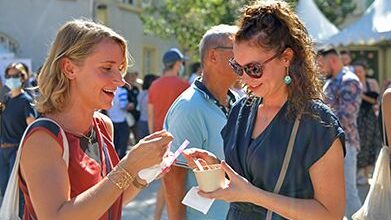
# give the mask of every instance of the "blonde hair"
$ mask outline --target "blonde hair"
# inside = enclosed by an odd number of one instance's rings
[[[122,48],[125,60],[123,73],[126,73],[129,62],[132,59],[128,53],[127,44],[126,40],[121,36],[109,28],[103,25],[95,23],[91,21],[83,20],[78,19],[65,23],[59,30],[43,65],[38,77],[38,85],[40,94],[37,100],[36,107],[39,112],[44,114],[60,112],[66,104],[69,99],[70,80],[63,73],[61,69],[61,59],[66,57],[76,63],[76,65],[82,65],[87,57],[94,52],[95,46],[103,40],[110,39],[118,43]]]

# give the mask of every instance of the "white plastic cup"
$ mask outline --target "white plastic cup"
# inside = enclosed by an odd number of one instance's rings
[[[201,171],[197,168],[193,169],[198,185],[201,190],[205,192],[211,192],[224,187],[225,179],[225,174],[223,170],[222,169],[220,164],[216,164],[212,165],[204,166],[204,171]]]

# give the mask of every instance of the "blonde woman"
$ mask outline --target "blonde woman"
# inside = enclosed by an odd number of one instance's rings
[[[123,75],[126,71],[128,63],[128,54],[126,41],[119,35],[107,27],[88,21],[76,20],[67,23],[60,28],[39,76],[38,83],[40,94],[37,104],[37,109],[43,116],[55,121],[64,129],[69,145],[69,163],[68,168],[62,157],[63,152],[62,137],[57,126],[53,123],[47,122],[36,122],[29,130],[23,145],[20,166],[20,185],[26,200],[24,219],[56,220],[67,219],[121,219],[122,206],[136,195],[147,184],[137,176],[139,170],[160,162],[168,144],[172,139],[171,135],[164,131],[152,134],[139,142],[120,162],[113,146],[113,126],[110,120],[105,116],[95,111],[99,109],[107,109],[111,107],[115,89],[124,85]]]

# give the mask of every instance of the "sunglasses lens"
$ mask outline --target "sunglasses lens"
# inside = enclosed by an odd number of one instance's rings
[[[233,60],[229,60],[229,63],[231,67],[235,73],[236,74],[239,76],[242,76],[243,75],[243,71],[241,67]]]
[[[263,73],[263,66],[261,65],[252,64],[254,65],[246,66],[244,69],[244,70],[246,73],[248,75],[253,78],[261,78],[261,77]]]
[[[237,66],[234,70],[234,71],[238,76],[242,76],[243,75],[243,71],[242,68],[238,67]]]

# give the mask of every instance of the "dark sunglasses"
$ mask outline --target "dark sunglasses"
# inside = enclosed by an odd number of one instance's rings
[[[5,74],[5,78],[7,79],[14,78],[20,78],[22,75],[22,73],[17,73],[19,74],[11,75]]]
[[[271,61],[276,58],[281,54],[282,54],[284,50],[281,52],[276,53],[274,56],[273,56],[266,60],[262,63],[255,63],[257,62],[247,64],[243,66],[242,66],[235,61],[233,57],[229,61],[229,63],[234,72],[239,76],[242,76],[244,71],[248,76],[249,76],[253,78],[261,78],[263,74],[263,70],[265,65]]]

